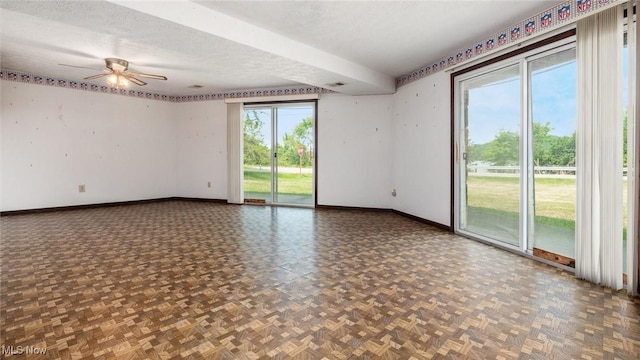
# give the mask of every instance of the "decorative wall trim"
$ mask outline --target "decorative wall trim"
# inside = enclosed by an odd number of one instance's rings
[[[573,23],[580,19],[618,3],[624,3],[628,0],[572,0],[563,2],[553,7],[521,21],[501,31],[493,33],[445,58],[439,60],[405,75],[396,78],[396,86],[400,87],[430,75],[471,61],[488,54],[494,53],[537,36]]]
[[[308,100],[310,101],[319,99],[319,94],[290,94],[292,95],[272,96],[252,97],[230,98],[225,98],[225,103],[229,104],[236,103],[242,103],[265,102],[300,101],[304,101]]]
[[[287,87],[268,89],[239,90],[225,91],[206,94],[181,96],[177,95],[167,95],[131,89],[123,89],[90,83],[73,81],[3,69],[0,69],[0,80],[72,89],[116,95],[162,101],[181,103],[186,102],[220,100],[238,98],[269,97],[280,96],[333,93],[333,91],[318,87],[304,86]]]

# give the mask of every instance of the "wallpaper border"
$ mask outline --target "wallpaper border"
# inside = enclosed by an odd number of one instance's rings
[[[616,3],[624,3],[624,0],[573,0],[566,1],[501,30],[484,37],[471,45],[460,49],[456,53],[415,70],[408,74],[396,78],[396,86],[401,87],[424,77],[473,60],[482,55],[493,53],[536,36],[573,23],[579,19],[585,17],[602,8],[611,6]]]
[[[128,89],[75,81],[25,73],[16,71],[0,69],[0,80],[39,85],[87,91],[107,94],[124,96],[179,103],[184,102],[219,100],[230,98],[260,97],[292,95],[333,93],[333,91],[319,87],[307,86],[300,86],[264,89],[240,90],[223,91],[205,94],[193,95],[166,95],[138,90],[132,89]]]

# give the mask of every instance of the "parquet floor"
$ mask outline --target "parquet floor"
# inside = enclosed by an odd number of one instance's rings
[[[640,359],[640,300],[583,281],[550,266],[441,231],[391,213],[242,206],[182,201],[1,217],[0,321],[3,358],[64,359],[262,359],[272,358],[325,359]],[[32,351],[31,355],[11,356],[8,351]],[[47,350],[43,356],[33,352]]]

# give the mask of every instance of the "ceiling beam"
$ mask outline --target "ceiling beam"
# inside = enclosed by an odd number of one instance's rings
[[[160,7],[156,1],[136,1],[106,0],[120,6],[159,18],[252,48],[282,58],[284,67],[275,70],[278,76],[290,80],[349,94],[390,94],[396,91],[395,79],[391,76],[377,71],[332,54],[262,28],[191,1],[183,0],[164,2]],[[329,83],[344,83],[344,86],[330,87]]]

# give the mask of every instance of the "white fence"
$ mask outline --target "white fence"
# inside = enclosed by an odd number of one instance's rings
[[[472,175],[499,176],[520,175],[520,166],[498,166],[473,164],[469,164],[467,167],[469,175]],[[564,166],[534,166],[534,170],[535,174],[542,175],[558,176],[562,177],[566,176],[575,177],[576,171],[576,167]],[[626,166],[623,170],[623,176],[627,176],[627,169]]]

